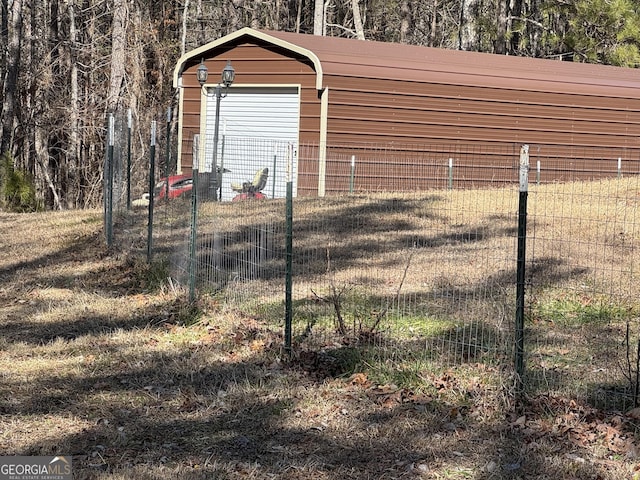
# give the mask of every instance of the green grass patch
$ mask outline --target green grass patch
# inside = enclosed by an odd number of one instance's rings
[[[457,323],[454,319],[443,317],[437,317],[426,314],[420,314],[408,315],[401,312],[393,312],[389,315],[389,319],[385,324],[393,335],[401,338],[424,337],[436,337],[456,327]]]
[[[633,315],[633,309],[612,303],[609,300],[586,296],[568,296],[564,295],[556,298],[552,298],[542,302],[538,302],[534,307],[533,314],[534,319],[551,322],[560,326],[574,327],[591,325],[598,326],[623,321]]]

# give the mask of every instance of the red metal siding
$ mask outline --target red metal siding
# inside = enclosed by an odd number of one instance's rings
[[[640,124],[640,98],[622,98],[568,94],[557,94],[523,90],[518,91],[436,84],[425,82],[414,92],[403,95],[387,92],[403,90],[400,82],[393,82],[393,89],[389,89],[391,82],[361,78],[327,78],[333,83],[340,84],[340,88],[331,89],[329,103],[329,144],[357,141],[365,135],[369,140],[384,143],[395,141],[465,141],[486,140],[502,142],[546,143],[564,145],[629,147],[639,146]]]

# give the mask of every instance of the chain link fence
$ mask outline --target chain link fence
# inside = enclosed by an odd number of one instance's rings
[[[423,372],[456,369],[495,371],[509,383],[520,373],[525,392],[569,394],[610,409],[638,404],[640,327],[636,291],[639,254],[640,150],[606,149],[579,153],[592,159],[583,164],[556,156],[553,146],[531,145],[526,235],[523,373],[514,369],[519,210],[518,167],[520,145],[488,151],[476,146],[415,146],[398,153],[389,146],[327,147],[325,197],[308,196],[311,173],[303,168],[305,158],[317,158],[317,145],[298,145],[270,140],[222,137],[215,162],[199,165],[199,147],[203,145],[208,159],[213,149],[210,139],[183,142],[183,151],[190,152],[200,169],[180,193],[158,199],[153,220],[153,256],[168,261],[171,284],[195,295],[215,297],[228,314],[257,318],[283,335],[283,343],[298,357],[331,375],[347,374],[364,363],[382,374],[418,378]],[[287,225],[287,179],[293,180],[292,223]],[[474,160],[482,156],[494,158],[495,169]],[[288,269],[287,239],[290,231],[292,248]],[[144,235],[139,228],[136,239],[141,248]],[[393,158],[387,165],[371,159]]]

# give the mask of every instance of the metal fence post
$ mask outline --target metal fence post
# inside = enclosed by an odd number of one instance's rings
[[[517,272],[516,297],[515,342],[515,368],[517,376],[517,390],[521,392],[523,390],[524,366],[524,319],[525,297],[525,277],[526,255],[526,231],[527,209],[528,182],[529,160],[529,145],[523,145],[520,150],[519,184],[520,184],[519,193],[518,235],[517,254]]]
[[[168,107],[167,111],[166,124],[166,135],[165,152],[165,156],[164,175],[166,186],[165,194],[165,198],[168,202],[169,198],[169,185],[170,163],[170,140],[171,118],[171,107]]]
[[[286,264],[285,287],[285,331],[284,335],[285,345],[285,351],[290,355],[292,352],[292,275],[293,253],[293,192],[292,171],[293,145],[289,144],[287,152],[286,181]]]
[[[155,158],[156,136],[156,131],[157,125],[155,119],[151,124],[150,158],[149,181],[148,196],[149,194],[148,217],[147,251],[147,261],[151,263],[153,248],[153,225],[154,203],[155,170]]]
[[[276,197],[276,179],[277,157],[277,144],[275,141],[273,144],[273,169],[271,173],[272,179],[272,195],[271,199]]]
[[[193,303],[195,299],[196,267],[196,252],[197,230],[197,212],[199,165],[199,153],[200,135],[194,135],[193,143],[192,178],[191,203],[191,224],[189,246],[189,259],[188,263],[189,283],[189,302]]]
[[[114,140],[115,130],[113,113],[110,113],[108,123],[108,149],[106,171],[107,180],[106,178],[105,213],[105,230],[107,247],[110,248],[113,242],[113,196],[114,156]]]
[[[448,169],[448,189],[451,190],[453,189],[453,158],[449,158]]]
[[[132,127],[132,110],[128,109],[128,122],[127,145],[127,181],[126,194],[127,210],[131,210],[131,149]]]
[[[226,122],[225,124],[222,137],[220,142],[221,146],[220,159],[220,164],[219,169],[216,173],[216,183],[218,190],[216,200],[222,201],[223,189],[222,191],[223,176],[225,169],[224,164],[225,156],[226,134]]]
[[[355,155],[352,155],[351,160],[350,176],[349,189],[349,193],[353,195],[355,183]]]
[[[622,161],[621,157],[619,157],[617,163],[617,168],[618,178],[622,178]]]

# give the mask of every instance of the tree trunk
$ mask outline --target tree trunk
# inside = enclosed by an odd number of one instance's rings
[[[499,0],[497,5],[498,11],[496,29],[496,38],[494,41],[494,53],[499,54],[503,54],[507,53],[507,34],[510,28],[509,15],[509,6],[510,0]]]
[[[14,129],[16,113],[18,84],[23,31],[22,30],[22,0],[13,0],[9,14],[10,14],[7,49],[6,73],[3,84],[2,131],[0,142],[0,154],[8,151],[12,153],[13,147]]]
[[[128,14],[126,0],[113,0],[112,43],[112,52],[110,66],[110,77],[109,90],[107,98],[107,108],[109,112],[116,112],[122,108],[122,101],[121,94],[125,77],[126,45],[126,25]]]
[[[313,22],[313,28],[314,26],[313,33],[315,35],[323,35],[324,31],[324,0],[315,0],[315,4]]]
[[[9,44],[8,18],[9,16],[8,0],[0,0],[0,45],[5,46]],[[0,72],[6,72],[7,61],[8,61],[6,48],[2,48],[0,52]],[[4,97],[4,87],[6,84],[6,79],[3,73],[2,78],[3,82],[0,91],[3,99]],[[4,107],[3,102],[0,102],[0,118],[2,118],[3,108]],[[0,155],[2,152],[0,149]]]
[[[40,168],[41,175],[49,191],[52,198],[52,203],[55,210],[62,210],[62,204],[59,197],[56,185],[54,183],[49,173],[49,169],[48,162],[43,161],[48,157],[46,142],[46,139],[43,138],[42,131],[38,129],[35,136],[36,144],[36,157],[38,160],[38,164]]]
[[[295,29],[295,33],[300,33],[301,21],[303,6],[303,0],[298,0],[297,5],[296,20]],[[318,0],[316,0],[317,3]]]
[[[201,45],[205,43],[206,34],[204,17],[203,10],[202,0],[197,0],[196,9],[196,18],[198,19],[198,23],[197,34],[198,44]]]
[[[282,7],[282,0],[276,0],[274,20],[272,24],[272,28],[277,31],[280,30],[280,18]]]
[[[433,0],[431,20],[431,23],[429,31],[428,44],[430,46],[435,46],[437,37],[438,17],[438,0]]]
[[[183,8],[182,17],[182,29],[181,34],[180,53],[182,57],[186,52],[186,48],[187,26],[189,6],[189,0],[185,0]]]
[[[352,9],[353,13],[354,25],[356,36],[360,40],[365,40],[364,30],[359,5],[359,0],[352,0]]]
[[[511,0],[508,13],[508,17],[510,20],[508,26],[508,33],[510,34],[509,53],[516,54],[520,49],[521,30],[518,26],[514,31],[513,26],[513,22],[515,18],[516,24],[520,24],[522,21],[520,18],[522,14],[522,0]]]
[[[74,199],[68,198],[67,204],[71,207],[76,207],[82,203],[82,194],[79,170],[80,148],[79,123],[80,122],[79,105],[79,83],[77,49],[77,41],[76,20],[74,0],[68,0],[69,33],[68,57],[70,73],[70,91],[69,120],[70,124],[69,137],[69,145],[67,151],[67,170],[69,178],[69,191],[74,194]]]
[[[478,45],[478,38],[476,18],[477,14],[477,6],[478,0],[460,0],[460,12],[458,32],[458,50],[476,50]]]
[[[402,0],[400,7],[400,43],[409,43],[409,36],[411,25],[411,12],[408,0]]]

